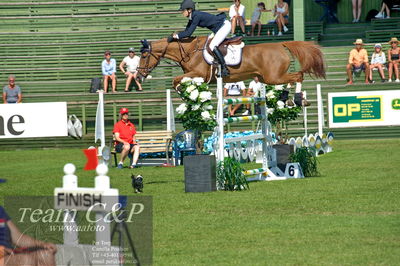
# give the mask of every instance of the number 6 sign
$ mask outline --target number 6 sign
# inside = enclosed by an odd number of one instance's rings
[[[286,164],[285,175],[289,178],[304,178],[304,176],[302,170],[302,169],[299,163],[288,163]]]

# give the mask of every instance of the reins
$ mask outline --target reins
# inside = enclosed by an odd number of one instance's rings
[[[139,73],[143,76],[144,76],[141,70],[144,70],[149,73],[157,66],[164,57],[167,51],[169,44],[168,42],[160,56],[155,55],[152,51],[152,48],[150,43],[148,50],[147,48],[149,54],[150,55],[146,56],[146,60],[145,67],[139,67],[137,68]],[[179,62],[175,62],[171,63],[168,61],[164,60],[167,64],[177,66],[181,66],[183,62],[184,63],[185,63],[189,62],[191,58],[191,54],[192,54],[199,51],[203,51],[204,49],[205,48],[200,48],[199,43],[200,42],[198,37],[196,37],[196,46],[194,50],[189,52],[186,51],[181,41],[177,40],[179,52],[180,54],[180,58]],[[149,68],[150,57],[154,57],[155,58],[157,62],[153,67]]]

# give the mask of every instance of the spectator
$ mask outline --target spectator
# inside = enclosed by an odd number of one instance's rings
[[[351,22],[356,23],[360,21],[360,19],[362,8],[362,0],[352,0],[353,17],[353,21]]]
[[[140,147],[135,138],[136,131],[135,127],[132,122],[128,119],[129,115],[129,110],[126,108],[120,108],[120,121],[115,124],[113,132],[116,141],[115,146],[116,152],[121,153],[120,161],[118,164],[118,168],[121,169],[123,168],[123,164],[126,157],[128,156],[133,159],[130,164],[130,168],[136,168],[140,152]]]
[[[22,101],[22,95],[21,88],[17,85],[15,83],[15,77],[14,75],[10,75],[8,78],[8,85],[4,86],[3,91],[3,102],[4,104],[17,103],[21,103]]]
[[[236,98],[236,97],[241,95],[241,93],[244,97],[246,94],[246,89],[245,85],[243,81],[239,81],[241,82],[231,83],[226,83],[224,89],[224,97],[229,98]],[[233,107],[233,110],[231,105],[228,106],[229,115],[232,116],[234,116],[235,112],[239,109],[242,104],[238,104]]]
[[[133,78],[138,87],[138,91],[142,91],[142,87],[140,83],[137,79],[137,73],[138,75],[137,68],[139,64],[140,59],[141,58],[137,56],[136,57],[134,48],[129,48],[128,52],[128,56],[126,56],[120,64],[119,67],[121,71],[125,74],[127,78],[126,83],[125,92],[128,92],[129,86]],[[126,64],[126,70],[125,72],[124,68]]]
[[[253,12],[251,20],[251,36],[254,36],[254,31],[256,26],[258,25],[258,35],[256,36],[260,36],[261,32],[262,23],[260,22],[261,12],[265,12],[270,11],[272,10],[266,10],[264,2],[259,2]]]
[[[349,85],[353,84],[353,80],[352,75],[353,72],[357,72],[364,71],[365,73],[365,83],[369,83],[368,80],[369,67],[367,51],[363,48],[363,43],[362,39],[358,39],[353,43],[355,44],[355,48],[350,51],[349,57],[348,64],[346,68],[347,69],[348,81],[347,85]]]
[[[107,94],[109,80],[113,81],[112,82],[112,92],[116,92],[116,60],[112,58],[111,57],[111,52],[107,49],[104,54],[104,58],[105,58],[102,63],[103,84],[104,90]]]
[[[400,49],[398,46],[398,40],[396,37],[392,37],[389,43],[391,46],[392,47],[388,50],[389,74],[389,82],[392,82],[392,79],[393,69],[395,74],[396,80],[394,81],[399,82],[400,82],[399,75],[399,67],[400,59],[399,55],[400,53]]]
[[[55,245],[51,243],[42,242],[20,232],[16,225],[12,221],[2,206],[0,206],[0,265],[56,265],[55,256],[57,249]]]
[[[242,34],[245,34],[245,19],[244,15],[245,11],[245,7],[240,2],[240,0],[234,0],[234,4],[230,6],[229,15],[231,19],[231,24],[232,28],[231,29],[231,33],[232,35],[235,34],[235,30],[237,25],[239,25],[242,31]]]
[[[375,18],[390,18],[391,12],[390,14],[392,7],[393,9],[394,4],[400,3],[398,2],[400,1],[392,0],[383,0],[382,2],[382,6],[380,11],[375,17]],[[386,17],[385,16],[385,10],[386,12]]]
[[[278,36],[282,36],[282,30],[287,33],[288,29],[286,26],[289,22],[289,7],[287,3],[282,0],[278,0],[278,2],[275,6],[274,11],[274,15],[276,18],[275,22],[277,23],[278,27]]]
[[[247,97],[260,97],[261,95],[261,91],[264,87],[265,86],[263,83],[259,82],[258,76],[255,76],[251,82],[250,81],[249,86],[245,95]],[[246,111],[241,115],[249,115],[251,110],[250,109],[251,105],[250,104],[246,104]],[[255,109],[258,110],[258,104],[256,104]]]
[[[374,83],[373,79],[372,74],[374,68],[377,68],[381,77],[382,82],[384,82],[385,81],[384,66],[386,63],[386,58],[385,54],[382,50],[382,47],[380,43],[376,43],[374,47],[375,50],[371,58],[370,70],[369,77],[370,83]]]

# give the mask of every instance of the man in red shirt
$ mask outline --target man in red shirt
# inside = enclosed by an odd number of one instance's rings
[[[133,158],[131,163],[130,168],[136,168],[137,166],[136,164],[139,156],[140,150],[139,144],[136,141],[135,135],[136,131],[135,127],[132,122],[128,119],[129,115],[129,110],[126,108],[121,108],[120,111],[121,120],[114,125],[113,133],[115,137],[116,143],[115,148],[117,153],[121,153],[121,158],[117,168],[122,169],[123,167],[123,163],[126,157],[133,154]]]

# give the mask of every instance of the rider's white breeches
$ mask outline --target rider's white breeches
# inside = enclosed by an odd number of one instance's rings
[[[227,37],[231,30],[231,23],[229,20],[225,20],[225,21],[222,27],[216,32],[214,37],[209,46],[212,51],[214,50],[214,48],[219,46],[222,42]]]

